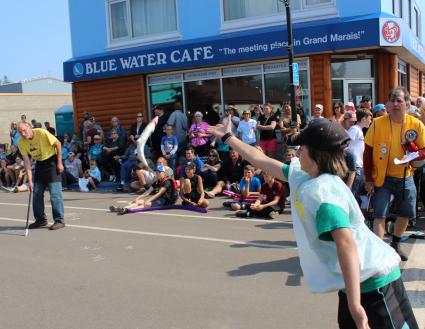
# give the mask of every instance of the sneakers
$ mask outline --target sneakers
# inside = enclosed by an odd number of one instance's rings
[[[268,218],[271,219],[276,219],[279,214],[277,211],[272,211],[268,214]]]
[[[32,223],[29,225],[29,229],[34,229],[46,226],[48,225],[48,221],[46,220],[36,220],[36,221]]]
[[[49,230],[57,230],[65,227],[65,223],[57,221],[55,221],[54,224],[49,227]]]
[[[223,202],[223,207],[229,208],[233,202],[231,201],[227,201]]]
[[[397,244],[393,243],[390,244],[393,249],[394,247],[394,249],[400,257],[402,261],[406,261],[408,260],[408,256],[402,251],[398,243]]]
[[[250,217],[250,212],[245,210],[240,210],[236,212],[236,216],[241,218],[245,218]]]
[[[117,211],[121,208],[111,205],[109,208],[110,212],[119,212]]]
[[[130,211],[126,208],[118,208],[119,210],[117,211],[117,215],[123,215],[128,213]]]

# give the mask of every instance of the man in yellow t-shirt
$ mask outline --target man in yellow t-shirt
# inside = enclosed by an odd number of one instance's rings
[[[391,245],[398,253],[404,262],[409,258],[399,249],[399,242],[407,227],[410,218],[416,217],[416,189],[412,175],[412,169],[407,165],[397,165],[393,162],[395,158],[401,159],[406,154],[406,150],[413,145],[419,149],[425,148],[425,127],[422,122],[406,113],[407,108],[406,101],[410,98],[406,89],[401,86],[391,91],[387,105],[389,114],[375,119],[369,129],[365,137],[364,168],[366,183],[366,189],[368,193],[374,192],[373,202],[374,214],[374,232],[382,239],[385,232],[385,220],[388,215],[391,195],[393,195],[397,218]]]
[[[28,181],[28,189],[33,192],[33,211],[35,222],[29,225],[30,229],[42,227],[48,224],[46,215],[44,209],[44,191],[48,187],[50,195],[54,224],[50,226],[50,230],[56,230],[64,227],[64,209],[62,193],[61,174],[64,169],[62,162],[61,151],[61,143],[50,133],[46,130],[38,128],[33,129],[29,123],[20,121],[17,128],[21,136],[18,146],[24,160]],[[34,178],[32,174],[30,156],[35,162]]]

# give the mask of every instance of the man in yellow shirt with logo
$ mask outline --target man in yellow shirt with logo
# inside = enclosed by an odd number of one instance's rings
[[[33,211],[35,222],[29,225],[30,229],[42,227],[48,224],[46,215],[44,209],[44,191],[48,187],[50,195],[54,224],[50,226],[50,230],[56,230],[64,227],[64,209],[62,193],[61,174],[64,169],[62,162],[61,151],[61,143],[50,133],[46,130],[38,128],[33,129],[29,123],[21,121],[18,125],[18,130],[21,136],[18,146],[24,160],[29,185],[28,186],[29,190],[33,192]],[[30,157],[35,161],[34,178],[32,174]]]
[[[374,214],[374,232],[382,239],[385,232],[385,220],[388,215],[391,195],[394,196],[394,204],[397,217],[391,244],[404,262],[409,258],[400,250],[399,243],[406,229],[410,218],[416,217],[416,189],[412,174],[412,170],[409,164],[394,164],[394,158],[402,159],[411,148],[420,149],[425,149],[425,127],[422,122],[406,113],[407,107],[406,102],[409,97],[407,90],[403,87],[399,87],[391,91],[387,105],[389,114],[375,119],[369,129],[365,137],[364,168],[366,180],[366,189],[368,193],[374,192],[373,202]]]

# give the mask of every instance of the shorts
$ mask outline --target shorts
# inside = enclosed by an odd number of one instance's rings
[[[276,152],[277,148],[277,141],[275,138],[271,140],[260,140],[260,146],[264,152],[268,153],[272,153]]]
[[[169,204],[173,204],[171,203],[170,203],[168,199],[161,197],[157,199],[153,201],[152,201],[151,205],[152,207],[168,205]]]
[[[399,217],[412,218],[416,218],[416,189],[413,178],[412,176],[405,178],[404,189],[403,191],[403,178],[386,177],[384,183],[381,187],[375,187],[375,193],[373,197],[374,218],[381,219],[387,218],[389,214],[390,200],[392,194],[394,197],[393,204],[394,202],[395,215]]]
[[[199,193],[188,193],[184,195],[186,199],[187,199],[193,202],[198,203],[199,200],[201,196]],[[183,205],[187,205],[190,203],[183,201],[182,202]]]
[[[370,328],[400,328],[419,329],[401,277],[385,286],[374,291],[361,294],[361,304],[364,308],[367,315]],[[348,307],[347,296],[344,292],[339,291],[338,323],[340,328],[349,329],[355,329],[357,328],[352,318]]]

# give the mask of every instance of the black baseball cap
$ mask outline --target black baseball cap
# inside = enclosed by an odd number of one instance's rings
[[[319,118],[314,120],[303,130],[299,133],[291,135],[288,141],[288,145],[306,145],[321,151],[330,151],[347,147],[350,140],[350,138],[346,130],[339,123],[323,118]]]

